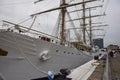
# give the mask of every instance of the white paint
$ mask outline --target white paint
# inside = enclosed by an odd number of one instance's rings
[[[69,75],[67,76],[73,79],[71,80],[87,80],[89,77],[93,72],[99,63],[96,63],[96,60],[92,60],[87,63],[73,70],[71,74]]]

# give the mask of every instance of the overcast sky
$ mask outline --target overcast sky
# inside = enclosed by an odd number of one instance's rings
[[[109,27],[106,34],[105,38],[105,42],[106,46],[108,44],[118,44],[120,47],[120,0],[109,0],[109,4],[108,5],[106,13],[107,11],[107,17],[106,15],[107,21],[107,22],[109,25]]]
[[[60,5],[58,4],[56,4],[58,0],[49,0],[45,3],[45,2],[38,3],[39,5],[37,5],[33,4],[35,0],[0,0],[0,20],[6,20],[18,23],[30,17],[29,15],[30,15],[37,12],[42,11],[46,8],[46,9],[49,8],[49,9],[55,7]],[[115,44],[120,45],[120,0],[107,0],[109,3],[107,7],[106,14],[108,15],[103,19],[105,19],[107,24],[109,25],[106,30],[105,32],[106,32],[104,39],[104,43],[106,47],[107,45],[111,44]],[[51,15],[53,20],[54,19],[57,19],[54,17],[56,16]],[[42,29],[38,28],[41,30],[46,28],[44,27],[42,27]],[[54,24],[54,21],[54,20],[50,22]],[[46,21],[45,19],[41,19],[39,20],[44,20]],[[51,27],[48,27],[48,31],[50,28]],[[48,20],[47,20],[48,23],[50,21]],[[48,5],[44,5],[46,4],[50,4]],[[47,17],[50,15],[45,16]],[[42,5],[43,6],[39,6],[41,5]],[[40,15],[43,16],[45,15]],[[2,25],[1,23],[0,25]]]

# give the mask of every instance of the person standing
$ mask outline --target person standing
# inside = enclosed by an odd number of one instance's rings
[[[114,56],[113,51],[110,51],[109,54],[113,59]]]

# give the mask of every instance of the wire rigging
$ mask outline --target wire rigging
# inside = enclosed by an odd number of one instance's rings
[[[77,29],[73,30],[79,42],[81,39],[79,36],[80,36],[77,30],[75,30]],[[72,20],[68,11],[67,10],[67,14],[70,20]],[[72,27],[76,28],[75,27],[75,26],[73,22],[71,22]]]
[[[57,21],[54,28],[52,32],[54,32],[51,34],[57,37],[60,31],[59,32],[60,28],[61,24],[60,26],[61,20],[60,16],[61,18],[61,12],[59,12],[59,17],[58,15]]]
[[[26,32],[28,32],[32,27],[35,22],[36,18],[36,16],[35,16],[32,23],[29,28]]]
[[[83,23],[79,20],[78,19],[79,23],[80,28],[81,27],[81,23]],[[77,11],[77,16],[79,19],[79,12]],[[75,6],[76,10],[77,10],[78,10],[77,7],[78,6]],[[82,37],[81,35],[80,38]]]
[[[28,21],[29,20],[33,18],[30,18],[32,17],[28,18],[18,23],[19,24],[21,24]]]

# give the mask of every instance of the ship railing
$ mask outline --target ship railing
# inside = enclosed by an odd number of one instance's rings
[[[60,38],[58,38],[54,36],[52,36],[48,34],[41,32],[40,32],[36,30],[31,30],[28,32],[23,32],[18,30],[14,28],[15,29],[12,28],[10,29],[1,29],[0,32],[11,31],[9,32],[18,33],[24,35],[25,35],[35,38],[46,41],[59,45],[62,45],[60,41]],[[68,41],[66,41],[63,43],[65,47],[68,47],[73,48],[74,46]]]
[[[0,32],[4,32],[8,30],[5,29],[0,29]]]
[[[45,35],[37,33],[30,32],[28,33],[35,35],[32,37],[36,38],[40,38],[39,39],[53,43],[58,45],[62,45],[60,41],[60,38],[48,36],[49,35]],[[66,41],[63,43],[65,47],[68,47],[73,48],[74,46],[68,41]],[[30,34],[29,36],[31,36]]]
[[[9,31],[14,32],[24,35],[25,35],[36,38],[46,41],[57,44],[62,45],[67,47],[71,47],[71,48],[75,46],[73,45],[68,41],[65,41],[65,42],[61,44],[61,39],[57,37],[43,32],[35,30],[35,29],[30,28],[17,24],[7,21],[3,20],[3,22],[5,22],[12,25],[12,26],[11,26],[5,30]],[[13,26],[13,25],[14,25],[15,26]]]

